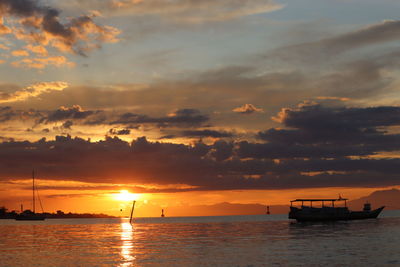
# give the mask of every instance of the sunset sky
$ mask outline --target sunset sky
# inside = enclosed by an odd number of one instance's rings
[[[226,202],[234,203],[287,204],[289,200],[301,197],[335,197],[339,194],[351,198],[358,198],[378,189],[400,186],[400,44],[399,0],[226,0],[0,0],[0,206],[19,210],[20,203],[31,209],[31,172],[35,169],[40,196],[45,211],[97,212],[125,216],[129,214],[131,197],[121,197],[121,192],[136,194],[138,216],[159,216],[163,207],[168,215],[183,216],[186,210],[197,205],[210,205]]]

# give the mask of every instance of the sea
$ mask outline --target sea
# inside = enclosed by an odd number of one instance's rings
[[[322,223],[299,223],[287,219],[287,215],[222,216],[198,217],[135,218],[131,225],[127,218],[103,219],[48,219],[44,221],[28,221],[0,220],[0,266],[145,266],[218,266],[241,267],[276,266],[380,266],[400,266],[400,210],[387,210],[376,219]]]

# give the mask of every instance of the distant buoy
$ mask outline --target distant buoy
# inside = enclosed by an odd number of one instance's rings
[[[163,208],[162,211],[161,217],[165,217]]]

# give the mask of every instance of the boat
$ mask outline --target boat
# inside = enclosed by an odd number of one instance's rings
[[[45,216],[43,214],[35,213],[35,205],[36,207],[35,198],[35,190],[36,192],[35,184],[35,180],[34,171],[32,171],[32,201],[33,211],[29,210],[26,210],[22,212],[15,217],[15,220],[34,220],[36,221],[41,220],[45,220]],[[39,200],[40,202],[40,197]],[[43,208],[42,211],[43,213]]]
[[[377,218],[378,216],[384,208],[384,206],[374,210],[371,210],[371,203],[365,203],[362,211],[352,211],[348,209],[347,204],[348,199],[340,197],[337,199],[297,199],[290,201],[291,203],[289,215],[289,219],[295,219],[298,221],[326,221],[349,220],[355,220]],[[344,202],[344,206],[334,206],[338,202]],[[313,203],[321,203],[321,207],[313,207]],[[301,203],[300,207],[296,206],[297,203]],[[330,205],[325,205],[325,203],[330,203]],[[310,205],[303,205],[308,203]]]

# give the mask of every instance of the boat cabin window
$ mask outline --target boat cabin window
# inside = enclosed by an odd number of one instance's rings
[[[291,207],[311,207],[315,208],[332,207],[347,207],[347,199],[341,198],[337,199],[300,199],[292,200],[291,203]]]

